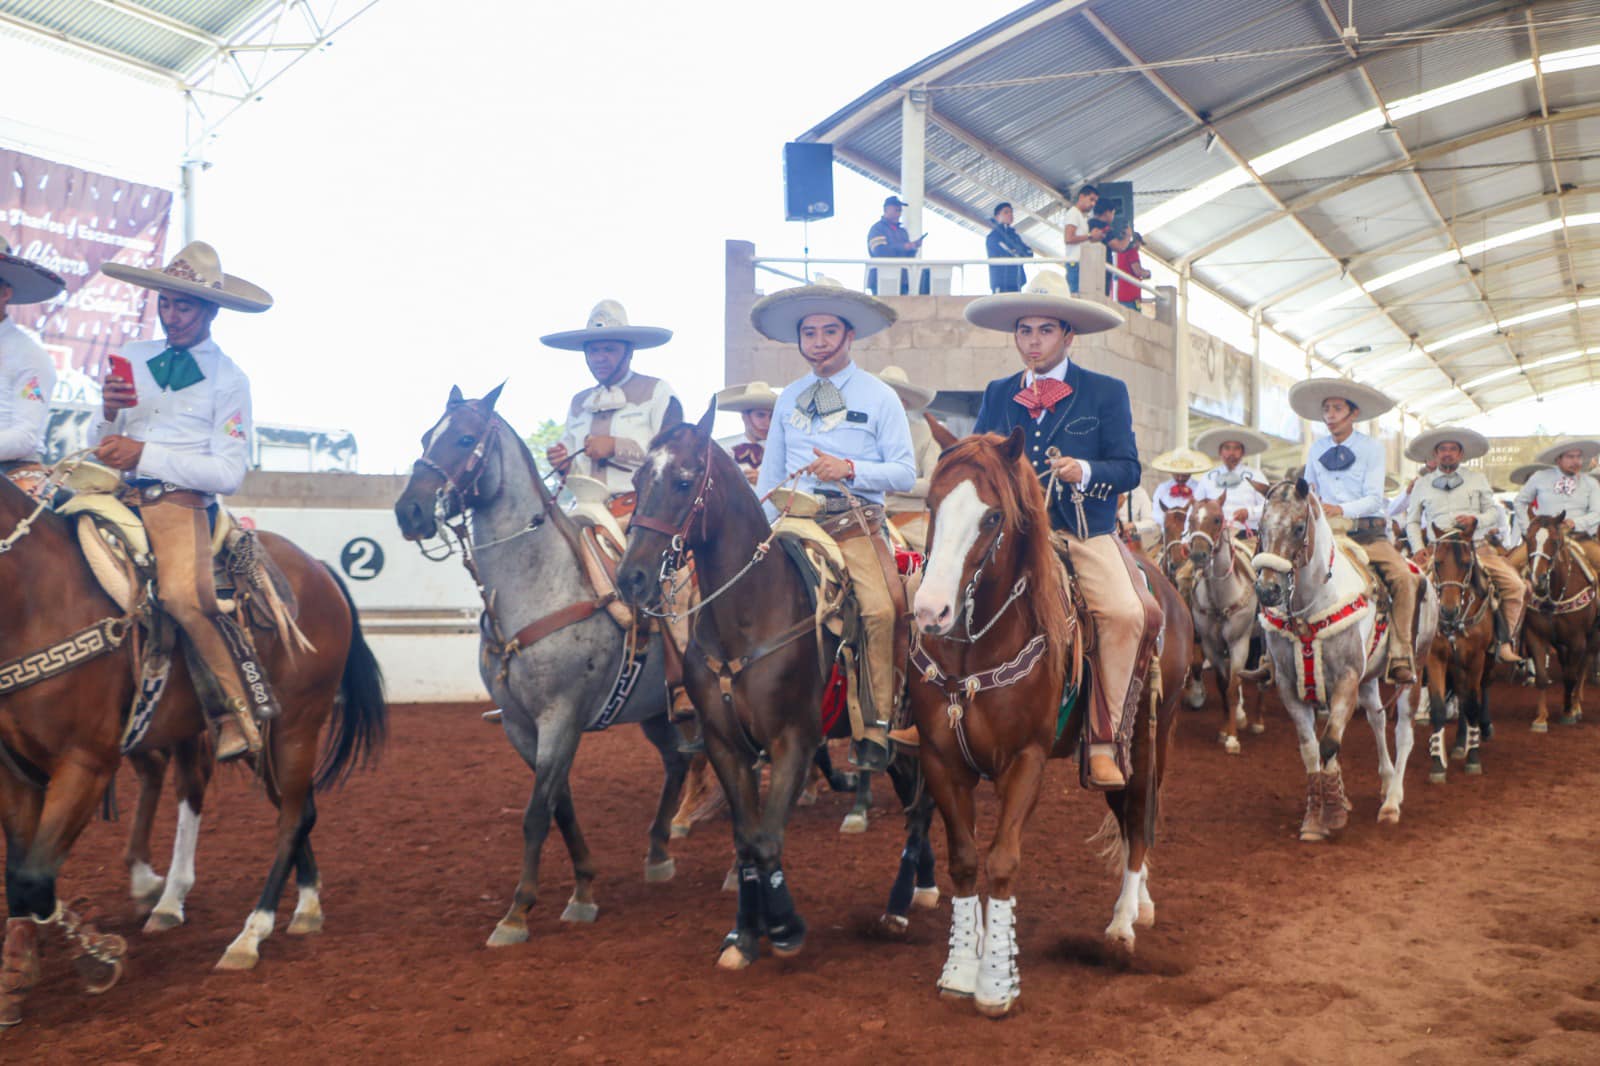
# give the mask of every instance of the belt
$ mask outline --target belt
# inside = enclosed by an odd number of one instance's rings
[[[880,504],[862,504],[837,513],[829,513],[817,520],[819,527],[837,542],[842,542],[866,535],[878,534],[882,531],[884,512]]]
[[[162,502],[193,509],[206,509],[212,502],[207,494],[194,490],[184,489],[170,483],[149,480],[131,481],[130,486],[137,494],[134,505]]]
[[[861,498],[830,491],[824,491],[816,493],[822,504],[822,513],[832,515],[848,513],[856,509],[879,505],[870,504]],[[879,507],[880,513],[883,508]]]
[[[1352,519],[1352,529],[1357,532],[1386,532],[1387,520],[1381,517],[1364,517]]]

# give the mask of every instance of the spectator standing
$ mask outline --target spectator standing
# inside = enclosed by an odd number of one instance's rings
[[[1147,280],[1153,275],[1143,267],[1139,252],[1142,245],[1142,235],[1128,227],[1124,231],[1126,238],[1126,247],[1117,253],[1115,265],[1121,272],[1142,280]],[[1140,301],[1142,290],[1136,285],[1122,278],[1117,278],[1117,299],[1120,304],[1136,312],[1140,310]]]
[[[923,236],[913,241],[900,221],[905,202],[893,194],[884,200],[883,215],[868,231],[868,257],[913,258],[920,252]],[[867,288],[870,293],[878,294],[878,272],[876,267],[868,269]],[[909,270],[900,268],[898,293],[903,295],[909,293]],[[918,292],[927,295],[929,281],[926,269],[922,270]]]
[[[1079,291],[1079,271],[1082,246],[1097,239],[1092,234],[1089,222],[1089,216],[1098,200],[1099,193],[1092,184],[1086,184],[1079,189],[1075,202],[1065,216],[1063,232],[1065,271],[1070,290],[1075,296]]]
[[[994,208],[991,223],[991,229],[986,241],[987,258],[1028,258],[1034,256],[1034,251],[1021,237],[1013,227],[1014,209],[1010,202],[1002,202]],[[1020,264],[1013,266],[989,266],[989,277],[992,293],[1019,292],[1026,280],[1024,267]]]
[[[1115,253],[1126,248],[1126,240],[1112,237],[1118,206],[1117,200],[1109,202],[1097,202],[1089,223],[1093,238],[1102,243],[1105,263],[1109,268],[1113,263]],[[1112,273],[1107,269],[1104,273],[1104,294],[1109,298],[1112,293]]]

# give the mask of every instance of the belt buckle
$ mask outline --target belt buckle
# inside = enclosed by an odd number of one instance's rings
[[[144,485],[140,490],[141,495],[146,501],[153,502],[158,500],[165,494],[166,488],[163,484],[157,483]]]

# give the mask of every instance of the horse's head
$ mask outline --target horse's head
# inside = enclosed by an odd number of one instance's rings
[[[717,459],[725,457],[711,437],[716,410],[715,398],[698,424],[680,422],[664,428],[650,444],[647,457],[634,476],[637,503],[628,530],[628,546],[618,569],[617,584],[622,599],[633,606],[656,607],[661,599],[661,560],[705,541],[706,511],[718,482],[728,478],[716,476]],[[742,474],[732,478],[741,486],[746,485]]]
[[[1524,539],[1527,549],[1529,572],[1529,582],[1535,595],[1542,598],[1550,597],[1555,562],[1559,559],[1565,543],[1565,510],[1557,515],[1541,515],[1531,517]]]
[[[1434,540],[1429,560],[1430,579],[1438,590],[1440,623],[1442,631],[1449,633],[1459,629],[1470,603],[1473,592],[1473,576],[1477,563],[1471,533],[1458,528],[1448,531]]]
[[[1257,576],[1255,587],[1258,601],[1264,607],[1291,607],[1297,581],[1296,573],[1311,562],[1322,515],[1317,498],[1303,478],[1276,483],[1268,491],[1262,512],[1258,553],[1254,560]]]
[[[1191,502],[1187,523],[1182,535],[1182,543],[1197,572],[1207,570],[1216,552],[1228,550],[1227,540],[1229,535],[1225,509],[1226,495],[1225,491],[1220,499]]]
[[[452,387],[444,414],[422,438],[423,454],[414,464],[412,474],[394,509],[399,527],[407,540],[425,540],[437,534],[437,515],[448,518],[494,498],[499,490],[497,475],[489,472],[491,451],[496,437],[494,408],[503,386],[498,386],[482,399],[466,400],[458,387]]]
[[[1174,578],[1179,568],[1188,558],[1188,549],[1184,542],[1184,533],[1187,527],[1194,504],[1189,500],[1183,506],[1164,511],[1162,518],[1162,556],[1164,571],[1169,579]]]

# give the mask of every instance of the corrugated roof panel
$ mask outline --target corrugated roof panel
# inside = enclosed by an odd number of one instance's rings
[[[1301,212],[1301,216],[1337,256],[1349,257],[1392,244],[1400,236],[1439,226],[1439,220],[1410,173],[1397,173],[1365,184]],[[1370,278],[1384,271],[1363,267],[1362,274]]]
[[[1380,35],[1443,22],[1451,22],[1469,15],[1474,11],[1499,6],[1496,0],[1407,0],[1402,4],[1379,4],[1361,5],[1356,12],[1356,25],[1363,38],[1368,40]],[[1345,9],[1335,5],[1342,19]]]
[[[1217,237],[1253,220],[1265,220],[1278,206],[1260,190],[1247,186],[1230,191],[1206,206],[1203,210],[1191,212],[1164,226],[1148,239],[1157,252],[1182,254],[1207,243]]]
[[[1241,115],[1220,121],[1217,125],[1228,142],[1249,159],[1286,145],[1314,131],[1371,109],[1377,104],[1359,74],[1352,71],[1325,80],[1281,100]]]
[[[1414,48],[1400,49],[1375,57],[1366,67],[1386,102],[1390,103],[1459,82],[1485,72],[1528,58],[1529,50],[1521,13],[1516,13],[1495,24],[1504,28],[1503,33],[1482,28],[1474,32],[1444,36]],[[1357,12],[1357,23],[1362,22],[1362,12]]]
[[[1400,138],[1414,150],[1444,144],[1495,126],[1511,124],[1539,111],[1536,86],[1531,80],[1501,87],[1493,91],[1438,107],[1396,121]]]
[[[4,7],[8,14],[72,40],[96,46],[147,64],[178,71],[210,52],[206,46],[181,35],[88,0],[9,0]]]
[[[1422,175],[1444,214],[1450,217],[1490,210],[1506,201],[1547,191],[1537,167],[1527,165],[1528,161],[1543,157],[1542,138],[1525,130],[1458,151],[1428,164]]]
[[[275,6],[274,0],[139,0],[140,6],[198,28],[214,36],[227,39],[256,22],[265,10]],[[295,25],[296,33],[301,29],[301,25]]]
[[[1284,219],[1254,231],[1217,254],[1196,263],[1196,271],[1207,284],[1240,297],[1244,304],[1250,305],[1267,295],[1325,272],[1329,266],[1329,259],[1320,252],[1293,220]]]

